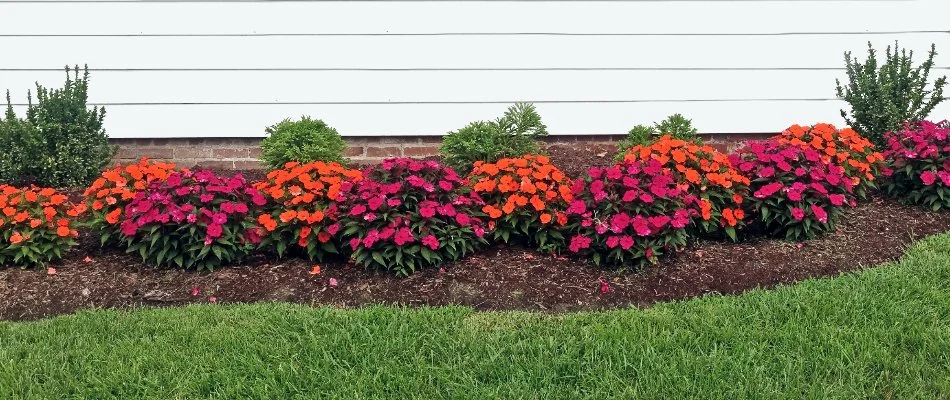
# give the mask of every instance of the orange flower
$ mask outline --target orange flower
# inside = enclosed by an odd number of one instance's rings
[[[552,219],[552,215],[547,213],[542,213],[540,216],[540,220],[543,224],[547,224],[551,222]]]
[[[296,218],[297,214],[296,211],[292,210],[287,210],[279,215],[279,218],[281,222],[288,223],[292,221]]]
[[[10,239],[10,243],[14,244],[18,244],[21,243],[24,239],[22,235],[18,232],[14,232],[11,236]]]
[[[59,226],[56,231],[57,235],[61,237],[65,237],[70,235],[70,229],[66,226]]]
[[[19,223],[25,221],[28,217],[29,219],[29,214],[24,211],[22,211],[14,215],[14,220]]]
[[[29,223],[29,224],[31,228],[35,228],[42,224],[43,222],[43,221],[36,219],[31,219]]]
[[[106,222],[113,225],[118,223],[120,215],[122,214],[122,210],[121,208],[117,208],[110,212],[106,215]]]

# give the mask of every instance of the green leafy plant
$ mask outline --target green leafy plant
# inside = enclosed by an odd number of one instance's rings
[[[36,104],[33,104],[32,94],[28,93],[28,106],[25,120],[17,120],[12,110],[9,94],[7,111],[3,124],[7,128],[0,129],[6,137],[0,140],[0,153],[20,153],[20,157],[6,157],[2,162],[20,163],[14,168],[3,167],[4,178],[10,181],[30,181],[45,186],[61,187],[83,185],[95,178],[110,161],[116,151],[108,142],[108,137],[103,127],[104,108],[87,106],[89,75],[87,67],[80,78],[78,66],[73,69],[66,67],[66,82],[61,89],[48,89],[36,83]]]
[[[508,108],[503,116],[493,121],[476,121],[461,129],[451,132],[446,135],[440,148],[444,163],[460,172],[467,173],[476,161],[495,162],[503,158],[520,157],[526,154],[537,154],[539,150],[538,139],[548,135],[547,130],[534,106],[527,103],[518,103]]]
[[[31,187],[22,189],[7,185],[0,185],[0,265],[12,264],[22,267],[41,267],[52,261],[60,259],[66,251],[78,243],[74,240],[78,235],[76,228],[77,217],[85,211],[85,205],[73,205],[64,194],[58,193],[52,188]]]
[[[615,157],[616,162],[622,161],[629,149],[638,146],[648,146],[663,135],[668,135],[674,139],[678,139],[697,143],[701,141],[697,138],[697,130],[692,125],[691,119],[687,119],[682,115],[677,113],[669,116],[661,122],[655,122],[652,127],[641,124],[636,126],[630,130],[625,138],[618,143],[618,151]]]
[[[311,163],[316,161],[345,163],[344,152],[347,146],[337,130],[329,126],[321,120],[311,118],[303,115],[299,121],[287,119],[267,128],[266,132],[269,136],[264,139],[261,144],[262,152],[261,158],[265,164],[272,169],[279,169],[289,162]]]
[[[908,123],[902,130],[886,133],[889,145],[884,154],[890,169],[890,179],[885,181],[883,188],[888,194],[899,198],[906,203],[923,205],[935,211],[950,209],[950,122],[945,120],[938,123],[924,120],[916,123]]]
[[[867,59],[863,62],[852,57],[850,52],[845,52],[845,58],[848,80],[847,85],[842,85],[841,81],[836,79],[836,94],[851,105],[851,113],[841,110],[841,115],[850,126],[864,137],[868,138],[879,148],[887,148],[886,132],[900,130],[905,123],[922,121],[943,99],[943,89],[947,82],[946,76],[934,80],[932,89],[928,89],[929,77],[936,51],[933,44],[926,61],[915,68],[913,61],[913,51],[901,49],[895,41],[893,51],[888,45],[884,62],[879,66],[875,50],[869,41]]]

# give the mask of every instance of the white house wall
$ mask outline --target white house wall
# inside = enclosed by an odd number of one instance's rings
[[[897,39],[922,61],[931,43],[938,45],[937,75],[950,74],[950,1],[362,1],[216,2],[194,1],[0,1],[0,89],[11,89],[14,103],[22,104],[35,81],[52,87],[62,83],[64,64],[88,64],[92,71],[90,102],[107,105],[107,132],[118,138],[199,137],[259,137],[264,127],[283,118],[305,114],[323,119],[346,135],[440,135],[474,120],[495,118],[513,101],[535,101],[552,134],[611,134],[679,112],[689,116],[703,133],[772,132],[793,123],[842,122],[834,90],[835,78],[844,78],[843,51],[850,50],[863,59],[868,40],[880,50]],[[950,118],[950,105],[941,105],[933,117]]]

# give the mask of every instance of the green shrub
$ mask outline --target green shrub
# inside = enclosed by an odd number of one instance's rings
[[[521,157],[526,154],[538,154],[540,149],[536,139],[549,134],[534,106],[527,103],[517,103],[507,109],[503,116],[494,121],[476,121],[461,129],[448,133],[443,140],[440,150],[445,164],[463,173],[470,171],[475,161],[495,162],[503,158]]]
[[[337,130],[329,126],[321,120],[311,118],[303,115],[299,121],[287,119],[265,129],[268,135],[261,143],[262,153],[261,158],[266,165],[272,169],[282,169],[286,163],[295,161],[306,164],[316,161],[346,163],[343,153],[347,146]]]
[[[629,149],[639,145],[642,146],[647,146],[656,138],[657,132],[654,127],[641,124],[635,126],[628,132],[627,136],[618,143],[618,151],[615,157],[615,161],[622,161],[626,153]]]
[[[946,76],[935,79],[932,90],[927,89],[930,71],[936,51],[933,44],[925,62],[916,68],[913,65],[913,52],[898,48],[896,41],[893,52],[888,45],[884,62],[879,68],[875,50],[869,41],[867,58],[863,63],[852,58],[850,52],[845,53],[848,83],[845,87],[836,79],[836,95],[848,102],[852,108],[850,114],[841,109],[841,115],[850,126],[864,137],[868,138],[879,148],[887,148],[886,132],[900,130],[907,122],[918,122],[925,119],[929,114],[943,99],[943,89],[947,82]]]
[[[700,141],[697,137],[697,130],[691,125],[691,120],[678,113],[666,117],[668,118],[651,126],[644,125],[640,124],[631,129],[625,138],[618,143],[618,151],[615,157],[615,161],[622,161],[627,151],[631,148],[637,146],[648,146],[662,135],[670,135],[672,138],[695,142]]]
[[[48,89],[37,83],[37,103],[33,104],[32,97],[28,92],[29,102],[25,120],[19,120],[13,113],[9,95],[7,113],[0,131],[4,136],[0,141],[0,153],[7,154],[0,163],[13,163],[17,165],[0,167],[5,181],[14,182],[29,181],[43,186],[62,187],[86,185],[110,162],[116,150],[108,144],[108,137],[103,127],[104,109],[99,107],[87,108],[89,74],[87,67],[80,79],[78,66],[73,70],[66,68],[66,81],[62,89]]]

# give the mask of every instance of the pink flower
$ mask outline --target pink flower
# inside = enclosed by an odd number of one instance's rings
[[[197,215],[195,214],[188,214],[186,218],[186,221],[189,223],[195,223],[197,220]]]
[[[377,215],[374,213],[366,213],[365,215],[364,213],[363,219],[368,222],[371,222],[377,219]]]
[[[391,198],[387,200],[387,205],[390,207],[396,207],[400,205],[402,203],[400,199],[396,198]]]
[[[620,245],[622,249],[627,250],[631,248],[633,246],[635,242],[633,237],[626,235],[624,235],[620,240]]]
[[[442,180],[438,182],[439,187],[443,190],[446,191],[451,191],[453,188],[453,184],[450,182],[443,180]]]
[[[921,173],[920,177],[923,183],[928,186],[933,185],[935,182],[937,177],[933,172],[928,170]]]
[[[615,166],[615,167],[608,168],[605,172],[606,172],[606,178],[610,179],[611,180],[617,180],[621,178],[622,177],[622,173],[620,169]]]
[[[367,203],[369,210],[375,211],[380,207],[381,207],[384,201],[382,196],[376,196],[369,199],[368,199]]]
[[[335,223],[330,225],[326,228],[326,230],[329,234],[333,235],[337,234],[337,233],[341,227],[339,223]]]
[[[425,218],[432,218],[436,213],[436,209],[433,207],[423,207],[419,209],[420,215]]]
[[[467,214],[461,213],[456,213],[455,218],[457,223],[463,226],[467,226],[471,223],[471,219],[470,218]]]
[[[361,215],[367,211],[366,206],[362,205],[363,204],[358,204],[351,209],[349,214],[353,216],[356,216]]]
[[[610,290],[610,288],[606,280],[601,279],[600,282],[600,290],[602,294],[605,294],[609,292]]]
[[[625,213],[620,213],[614,215],[610,220],[610,230],[616,233],[622,232],[626,227],[630,225],[630,217]]]
[[[609,248],[616,248],[619,244],[620,240],[619,236],[611,236],[607,238],[606,242],[606,246]]]
[[[804,220],[803,219],[805,215],[805,211],[799,207],[795,207],[791,209],[791,213],[794,219],[798,221]]]
[[[182,184],[182,178],[180,174],[170,174],[166,179],[166,183],[169,187],[174,188]]]
[[[774,169],[771,167],[765,167],[761,169],[760,169],[758,173],[758,176],[762,178],[768,178],[774,175]]]
[[[816,204],[812,204],[811,207],[813,213],[819,221],[823,223],[827,223],[828,219],[828,216],[825,210],[820,206]]]
[[[224,213],[215,213],[212,217],[212,223],[215,224],[223,224],[227,222],[227,215]]]
[[[589,248],[592,240],[588,237],[584,236],[575,236],[571,238],[569,246],[569,250],[575,253],[581,252],[580,250]]]
[[[845,200],[845,196],[840,194],[833,194],[829,196],[829,198],[832,204],[836,206],[841,206],[843,205]]]
[[[436,250],[439,248],[440,244],[438,240],[435,236],[430,234],[430,235],[425,236],[421,241],[422,244],[428,247],[432,250]]]
[[[200,195],[200,200],[202,203],[206,203],[211,201],[214,199],[214,195],[208,193],[204,193]]]
[[[575,214],[579,215],[586,212],[586,204],[581,200],[574,200],[571,204],[566,211],[570,214]]]
[[[212,224],[207,226],[207,234],[209,238],[215,239],[221,237],[221,236],[223,232],[222,226],[217,224]]]
[[[638,215],[633,220],[632,225],[635,231],[638,236],[649,236],[652,232],[649,227],[647,219],[643,217]]]
[[[401,246],[405,244],[413,242],[414,238],[409,228],[405,227],[400,228],[394,237],[394,241],[396,244]]]
[[[644,193],[640,195],[639,199],[645,203],[653,203],[654,199],[654,197],[647,193]]]
[[[356,250],[359,246],[361,242],[362,241],[358,238],[351,238],[349,242],[349,247],[350,245],[351,249]]]
[[[329,281],[329,285],[330,287],[334,287],[338,286],[338,281],[334,278],[330,278]]]

